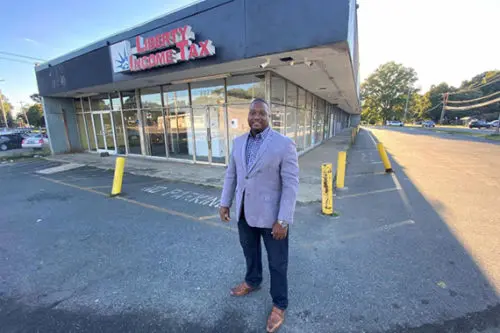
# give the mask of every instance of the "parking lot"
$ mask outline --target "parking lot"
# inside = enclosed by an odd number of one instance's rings
[[[235,221],[225,225],[217,220],[219,189],[125,174],[122,197],[110,198],[112,171],[86,167],[53,174],[40,175],[36,172],[60,165],[43,159],[30,159],[0,165],[4,209],[0,221],[0,279],[0,318],[5,332],[66,332],[70,331],[133,332],[261,332],[271,306],[267,270],[262,290],[245,298],[228,297],[229,288],[241,281],[244,273],[244,259],[239,245]],[[294,224],[290,230],[290,306],[282,332],[332,332],[332,326],[338,332],[440,332],[452,326],[471,328],[492,324],[499,311],[497,294],[469,255],[432,210],[419,201],[424,215],[410,212],[392,178],[382,173],[372,147],[361,147],[351,154],[347,178],[348,189],[338,194],[335,206],[340,217],[323,217],[318,203],[298,206]],[[366,167],[356,167],[358,157]],[[463,321],[472,315],[475,320]]]

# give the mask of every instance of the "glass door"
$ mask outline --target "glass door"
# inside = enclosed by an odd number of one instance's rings
[[[94,113],[93,112],[92,117],[94,128],[94,132],[96,136],[96,142],[97,150],[100,151],[105,151],[106,149],[104,137],[105,137],[103,129],[101,117],[100,113]]]
[[[202,106],[200,107],[193,107],[194,135],[194,139],[196,150],[196,161],[200,161],[209,162],[210,151],[211,149],[210,135],[209,114],[209,107]]]
[[[115,141],[114,128],[112,118],[110,112],[101,113],[103,127],[106,145],[106,149],[109,151],[115,151]]]
[[[113,120],[109,111],[103,112],[92,112],[92,120],[94,129],[96,146],[99,152],[107,152],[111,154],[116,154],[116,140]]]

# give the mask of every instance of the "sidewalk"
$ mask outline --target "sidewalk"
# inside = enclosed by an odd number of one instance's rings
[[[127,156],[125,171],[131,174],[147,176],[200,185],[210,186],[222,189],[225,171],[225,167],[183,163],[150,159],[141,157]],[[298,201],[302,203],[318,201],[321,200],[321,163],[332,163],[335,171],[337,155],[340,150],[347,150],[349,144],[351,129],[346,129],[335,137],[303,155],[299,158],[300,172],[300,184],[298,197]],[[77,154],[57,155],[47,158],[47,160],[68,163],[75,163],[98,168],[112,170],[115,166],[116,156],[101,157],[97,154],[89,153],[81,153]]]

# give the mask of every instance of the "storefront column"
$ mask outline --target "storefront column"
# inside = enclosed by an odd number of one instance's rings
[[[225,129],[224,133],[225,137],[225,164],[229,166],[229,160],[231,152],[229,149],[230,142],[229,137],[229,124],[228,109],[227,88],[227,78],[224,78],[224,119]]]
[[[271,112],[272,114],[271,103],[271,72],[269,71],[268,70],[265,74],[265,99],[267,102],[269,106]]]
[[[141,104],[140,99],[140,90],[136,88],[135,93],[136,102],[137,110],[137,116],[139,124],[138,125],[140,140],[141,149],[142,155],[146,156],[149,155],[147,149],[149,145],[146,144],[144,132],[143,121],[143,117]]]
[[[82,112],[82,116],[85,128],[85,131],[88,148],[90,150],[91,145],[90,144],[90,140],[88,130],[88,125],[86,120],[83,100],[82,98],[79,98]]]
[[[127,128],[125,123],[125,119],[123,109],[124,109],[123,104],[122,96],[121,92],[118,92],[118,94],[120,102],[120,112],[123,129],[124,142],[125,146],[125,152],[127,156],[129,154],[129,150],[128,135]]]
[[[82,149],[78,135],[78,128],[76,120],[76,110],[75,110],[73,98],[65,98],[43,97],[42,100],[47,131],[49,138],[50,146],[52,154],[57,154],[81,151]]]

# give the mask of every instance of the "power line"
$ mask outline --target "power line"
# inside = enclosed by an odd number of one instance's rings
[[[496,82],[500,81],[500,78],[494,80],[480,85],[475,87],[472,88],[474,89],[466,89],[448,93],[449,95],[453,95],[465,92],[474,91],[475,91],[479,88],[486,86],[487,86]]]
[[[478,108],[492,104],[497,103],[495,102],[500,102],[500,97],[490,101],[477,104],[469,106],[463,106],[459,107],[451,106],[445,106],[445,109],[448,110],[468,110]]]
[[[13,59],[6,57],[1,57],[0,55],[0,59],[14,61],[12,62],[17,62],[22,63],[34,65],[37,63],[34,62],[29,62],[31,61],[17,59]]]
[[[425,111],[424,112],[424,113],[429,112],[433,110],[439,106],[443,104],[442,103],[441,101],[440,103],[430,109],[429,109]]]
[[[467,100],[458,101],[454,101],[448,100],[447,103],[461,104],[468,103],[472,102],[477,101],[491,97],[495,95],[500,94],[500,90],[489,95],[480,97],[478,98]]]
[[[39,58],[32,57],[18,54],[9,52],[1,51],[0,50],[0,54],[2,54],[17,57],[29,59],[34,60],[45,62],[46,60]]]

